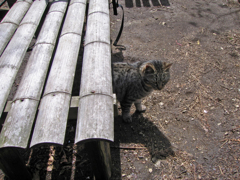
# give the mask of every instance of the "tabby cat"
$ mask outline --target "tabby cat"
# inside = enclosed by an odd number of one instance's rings
[[[117,99],[120,103],[122,111],[122,115],[123,121],[128,122],[133,122],[130,113],[130,109],[133,102],[138,112],[144,112],[147,108],[141,104],[141,99],[146,96],[150,94],[154,90],[161,90],[166,84],[170,78],[170,74],[169,69],[172,64],[165,63],[158,60],[152,60],[144,62],[137,62],[132,64],[126,63],[113,63],[113,90],[115,94],[116,92]]]

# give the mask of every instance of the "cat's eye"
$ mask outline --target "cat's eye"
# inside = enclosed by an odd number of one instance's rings
[[[165,80],[166,76],[166,74],[164,72],[162,75],[162,80]]]

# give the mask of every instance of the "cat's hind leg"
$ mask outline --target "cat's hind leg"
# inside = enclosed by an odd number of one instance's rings
[[[140,113],[142,113],[146,111],[146,106],[141,104],[141,99],[139,99],[135,101],[134,104],[136,108],[136,111]]]

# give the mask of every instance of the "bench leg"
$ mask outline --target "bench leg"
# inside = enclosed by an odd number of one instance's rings
[[[94,175],[95,175],[96,180],[106,180],[110,179],[111,175],[111,160],[110,147],[110,143],[105,141],[92,141],[94,142],[89,142],[85,144],[85,146],[89,154],[89,157],[91,161]]]
[[[32,178],[32,177],[29,171],[28,171],[23,159],[21,157],[17,149],[11,148],[3,148],[1,149],[0,150],[0,167],[6,176],[11,180],[19,180],[20,178],[26,180],[31,180]]]

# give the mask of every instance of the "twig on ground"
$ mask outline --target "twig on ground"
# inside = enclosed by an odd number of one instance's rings
[[[233,128],[226,131],[232,131],[236,130],[240,128],[240,126]]]
[[[240,142],[240,139],[229,139],[229,141]]]
[[[197,179],[196,174],[196,167],[194,163],[194,179],[196,180]]]
[[[222,87],[228,90],[230,90],[230,89],[222,85],[219,85]]]
[[[29,166],[31,159],[33,151],[33,148],[31,148],[31,149],[28,160],[26,166]]]
[[[196,95],[195,101],[193,105],[188,106],[189,110],[192,110],[199,102],[199,100],[197,96]]]
[[[219,169],[222,175],[224,175],[220,166],[219,165]]]
[[[52,179],[52,175],[53,165],[55,153],[55,147],[54,146],[50,146],[49,155],[48,163],[47,164],[48,166],[47,167],[46,180],[51,180]]]
[[[75,143],[73,146],[72,161],[71,176],[71,178],[69,179],[74,180],[75,178],[75,174],[76,166],[77,156],[76,158],[77,150],[77,146]]]
[[[240,142],[240,139],[225,139],[220,141],[227,141],[231,142],[232,141],[236,142]]]
[[[219,147],[221,148],[229,141],[227,140]]]

